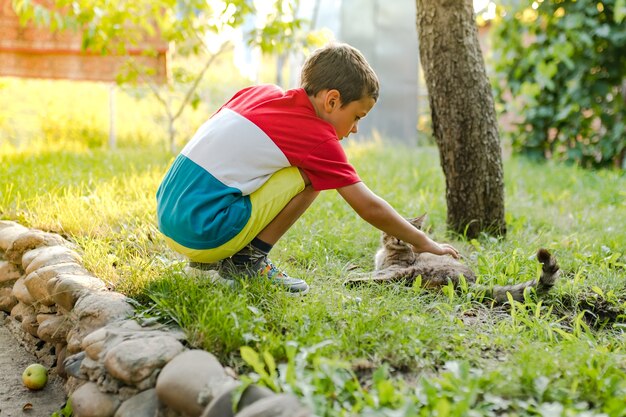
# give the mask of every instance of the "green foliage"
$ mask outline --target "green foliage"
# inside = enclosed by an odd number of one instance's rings
[[[72,417],[73,413],[73,411],[71,403],[71,399],[68,399],[64,406],[58,411],[53,413],[50,417]]]
[[[586,167],[611,165],[626,168],[626,141],[624,137],[626,118],[626,29],[623,22],[625,9],[623,0],[555,0],[535,1],[526,0],[519,2],[510,2],[500,9],[500,16],[494,25],[493,38],[495,67],[498,79],[495,85],[497,96],[507,106],[506,111],[516,115],[516,126],[512,133],[514,148],[535,158],[552,158],[574,162]]]

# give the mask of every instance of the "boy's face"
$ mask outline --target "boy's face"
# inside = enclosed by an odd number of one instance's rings
[[[351,133],[357,133],[359,120],[365,117],[375,104],[375,100],[370,97],[365,97],[357,101],[353,101],[342,107],[339,93],[335,90],[330,90],[327,94],[324,107],[324,111],[318,113],[320,117],[330,123],[335,129],[338,138],[341,140],[346,137]]]

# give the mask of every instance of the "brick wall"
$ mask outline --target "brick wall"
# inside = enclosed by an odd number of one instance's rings
[[[121,67],[127,59],[132,58],[141,65],[150,67],[155,69],[154,81],[162,83],[166,80],[167,66],[166,58],[167,44],[159,39],[148,40],[145,44],[131,50],[128,56],[113,55],[105,56],[81,50],[82,39],[80,34],[71,32],[53,33],[44,28],[39,28],[30,23],[23,28],[11,5],[11,0],[0,0],[0,76],[10,76],[32,78],[44,78],[101,81],[113,81]],[[143,56],[141,51],[150,47],[156,49],[157,53],[153,56]]]

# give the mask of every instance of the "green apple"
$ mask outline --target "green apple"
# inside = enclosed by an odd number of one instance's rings
[[[43,388],[46,384],[48,380],[48,372],[47,368],[40,364],[35,363],[28,366],[24,371],[22,375],[22,379],[24,386],[31,390],[39,390]]]

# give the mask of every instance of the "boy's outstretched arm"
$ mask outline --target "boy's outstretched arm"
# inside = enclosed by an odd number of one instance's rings
[[[374,194],[364,183],[360,182],[355,184],[337,189],[339,193],[356,212],[363,219],[377,228],[399,239],[412,245],[415,252],[429,252],[438,255],[443,255],[448,254],[456,258],[460,257],[458,251],[451,245],[438,243],[429,238],[425,233],[417,229],[395,211],[388,202]]]

